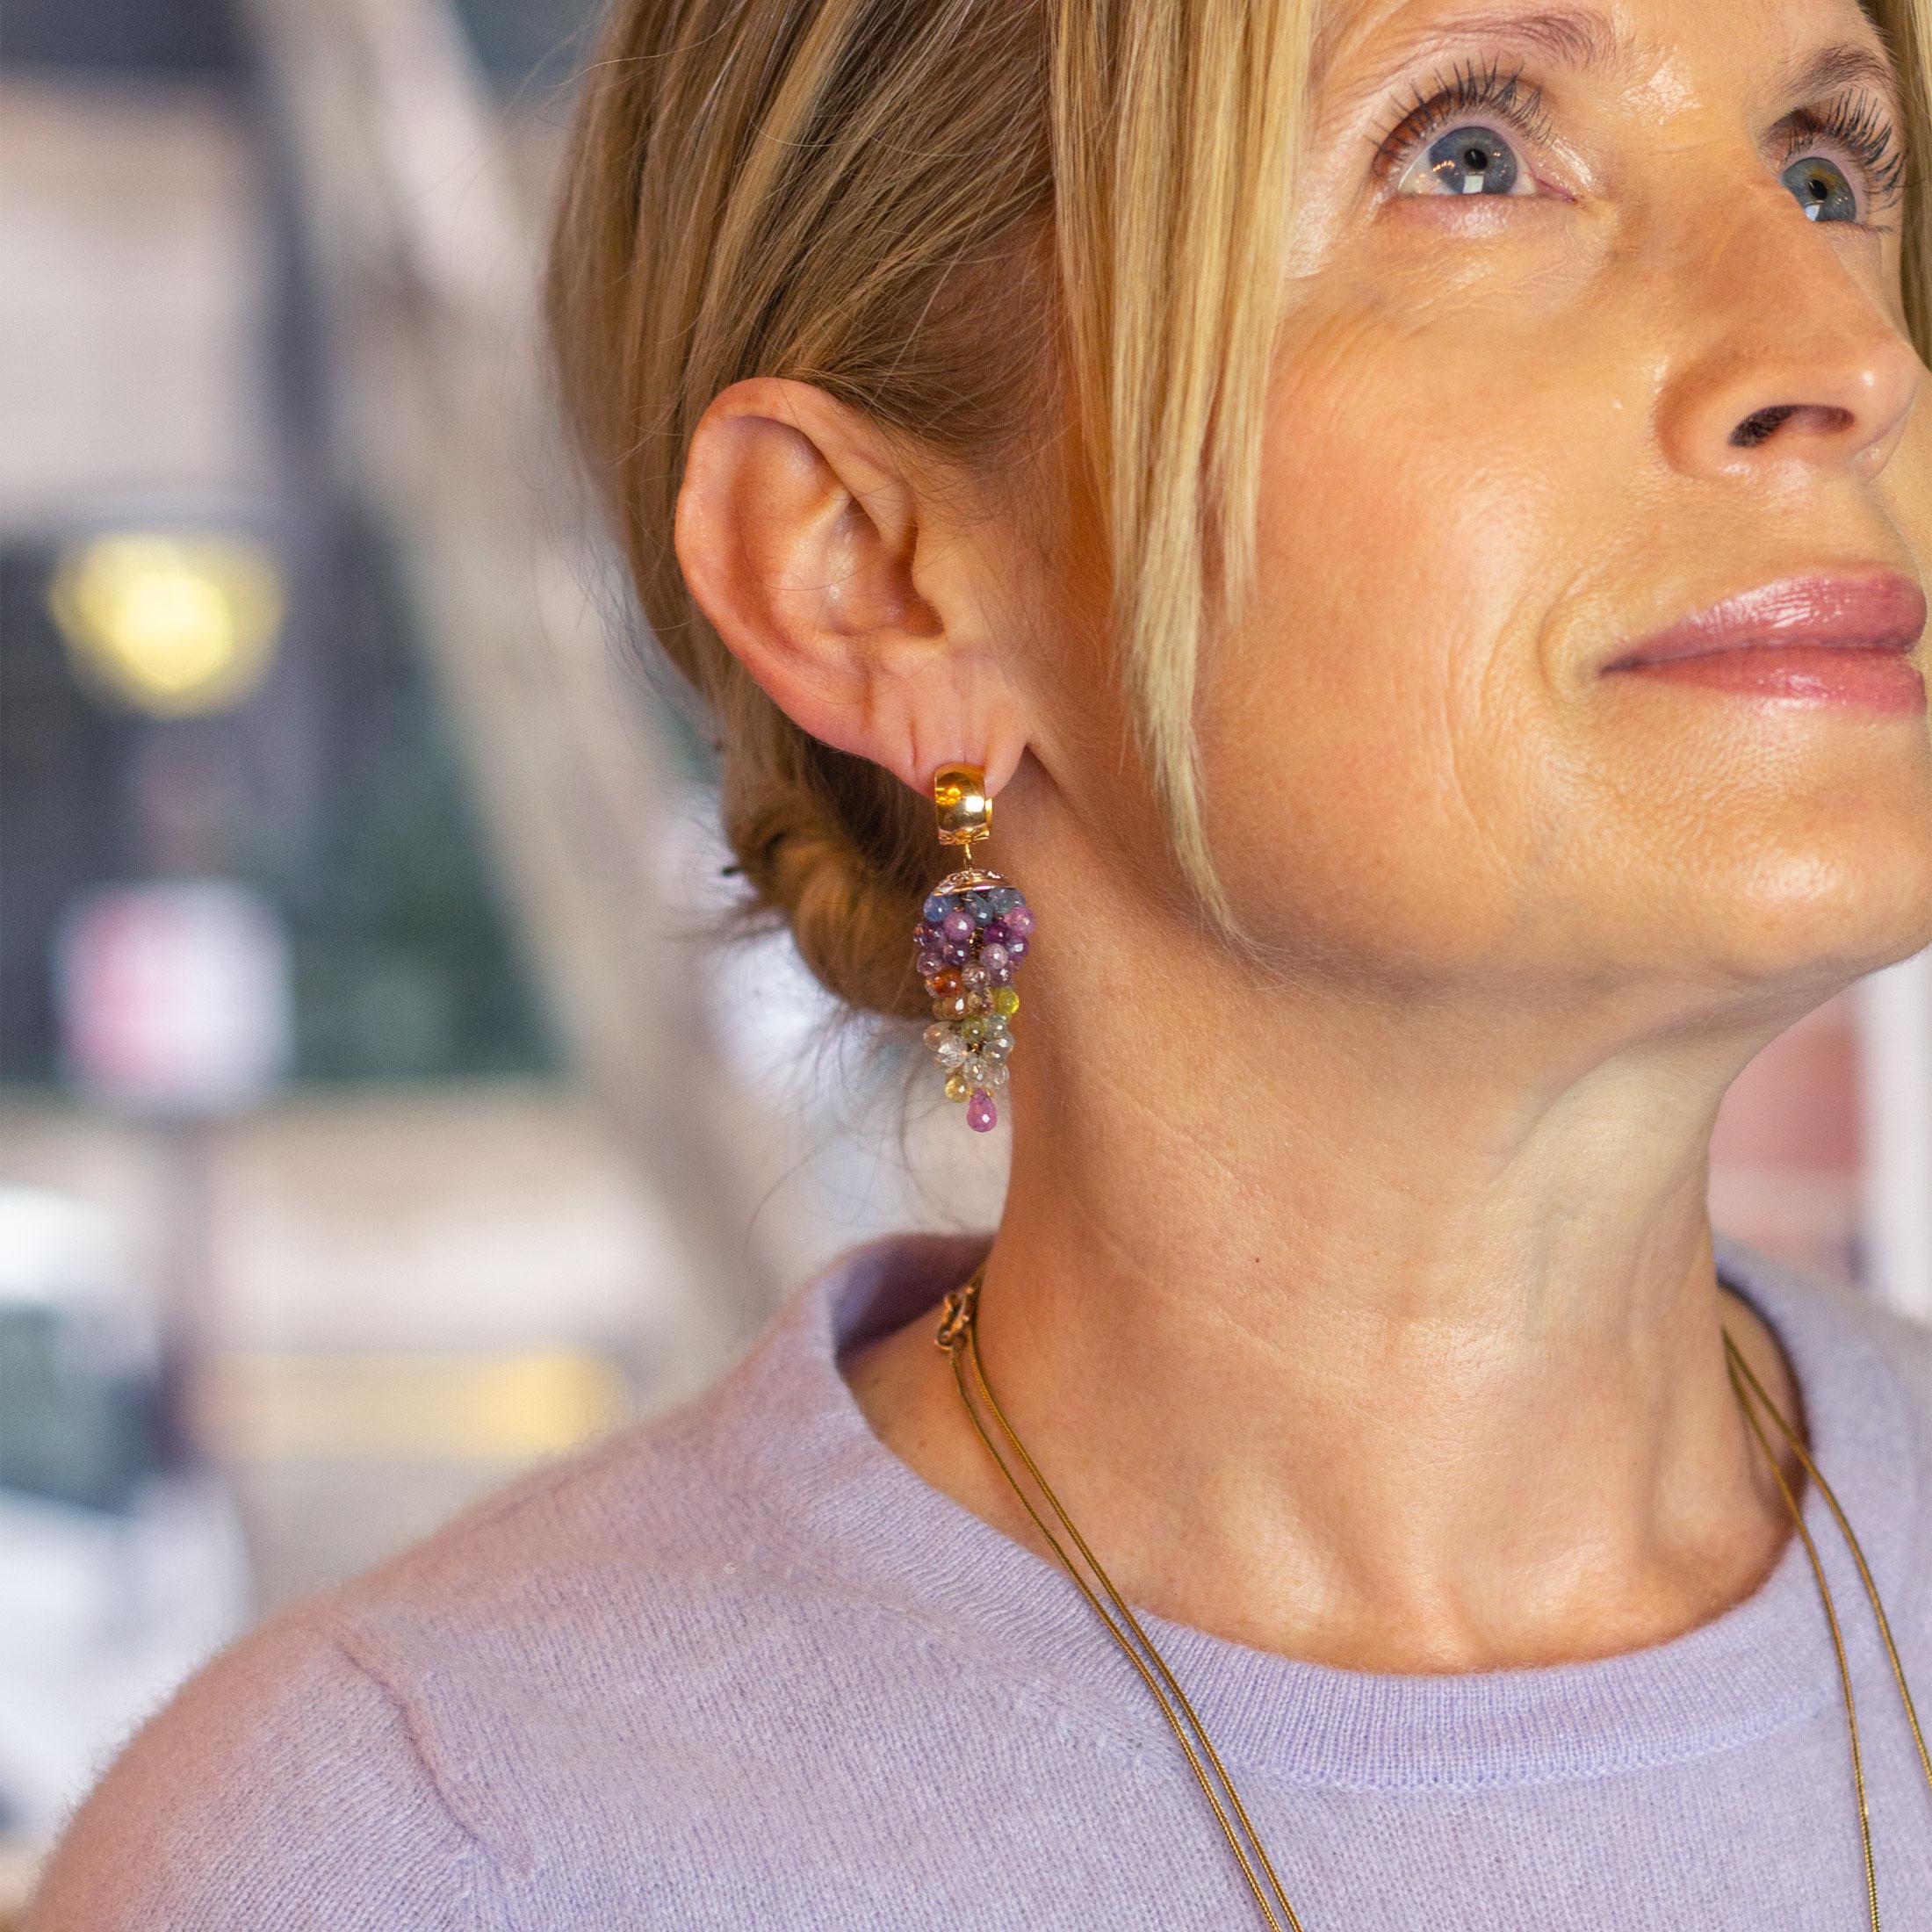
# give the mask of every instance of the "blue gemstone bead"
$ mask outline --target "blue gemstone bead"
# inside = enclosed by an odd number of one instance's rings
[[[942,923],[948,912],[953,909],[953,901],[949,896],[935,893],[926,898],[922,910],[923,919],[928,926],[938,926]]]
[[[1023,903],[1020,891],[1008,884],[993,889],[990,896],[993,901],[996,912],[1002,914],[1012,908]]]

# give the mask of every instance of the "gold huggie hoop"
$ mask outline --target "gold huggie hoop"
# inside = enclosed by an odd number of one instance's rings
[[[992,799],[985,793],[984,768],[968,764],[951,764],[938,768],[932,783],[940,842],[963,847],[970,859],[971,844],[991,834]]]

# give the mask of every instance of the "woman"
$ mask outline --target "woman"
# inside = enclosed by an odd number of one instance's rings
[[[934,773],[977,765],[999,814],[990,854],[1037,914],[1010,1057],[1011,1192],[991,1238],[901,1236],[849,1252],[801,1293],[729,1381],[688,1409],[520,1484],[392,1566],[289,1612],[219,1659],[140,1735],[80,1813],[53,1863],[32,1928],[1304,1927],[1932,1927],[1932,1795],[1859,1573],[1799,1451],[1807,1447],[1855,1528],[1908,1682],[1932,1683],[1932,1347],[1711,1231],[1707,1136],[1726,1086],[1766,1041],[1843,985],[1932,939],[1932,761],[1919,666],[1928,500],[1926,201],[1904,143],[1926,116],[1932,15],[1900,0],[1629,0],[1604,14],[1512,0],[631,0],[591,71],[553,257],[552,306],[566,386],[661,639],[717,710],[729,831],[753,889],[854,1007],[930,1020],[906,941],[939,872]],[[974,1350],[1000,1409],[1198,1717],[1210,1756],[1017,1458],[970,1369]]]

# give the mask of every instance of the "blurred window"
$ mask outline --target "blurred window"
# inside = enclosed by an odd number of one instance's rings
[[[52,1307],[0,1305],[0,1489],[92,1510],[118,1510],[127,1506],[155,1463],[150,1383],[95,1364],[69,1311]]]
[[[556,1063],[490,876],[452,727],[422,675],[398,595],[373,532],[352,525],[295,575],[288,631],[263,674],[230,705],[197,715],[173,715],[90,673],[55,621],[62,562],[84,539],[16,544],[0,555],[0,1082],[45,1084],[60,1078],[55,958],[62,920],[84,894],[112,883],[168,876],[229,877],[256,887],[285,919],[294,973],[295,1078],[387,1081],[553,1072]]]

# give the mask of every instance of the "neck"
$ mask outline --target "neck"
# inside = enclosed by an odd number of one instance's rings
[[[1013,1176],[981,1291],[980,1337],[990,1378],[1013,1424],[1130,1601],[1238,1640],[1359,1669],[1472,1669],[1604,1654],[1682,1633],[1748,1593],[1775,1562],[1790,1525],[1731,1392],[1721,1342],[1727,1327],[1788,1415],[1796,1395],[1770,1336],[1716,1285],[1705,1202],[1708,1136],[1721,1093],[1757,1042],[1686,1035],[1586,1055],[1575,1013],[1539,1024],[1490,1000],[1392,1009],[1274,984],[1246,1011],[1173,1000],[1141,1002],[1055,985],[1043,947],[1013,1063]],[[923,1321],[899,1365],[886,1344],[852,1377],[875,1428],[932,1480],[1023,1541],[1038,1544],[972,1432]],[[1150,1010],[1164,1017],[1135,1036],[1118,1015]]]

